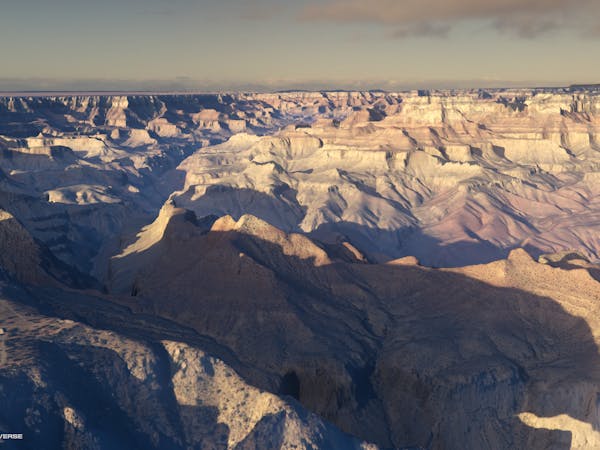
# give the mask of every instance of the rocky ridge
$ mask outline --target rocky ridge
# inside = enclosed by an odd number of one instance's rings
[[[0,368],[0,396],[19,413],[0,415],[0,426],[25,430],[32,440],[46,435],[52,448],[374,448],[364,440],[382,448],[526,448],[585,449],[598,443],[599,329],[597,304],[600,299],[598,177],[600,173],[599,120],[600,96],[587,90],[501,90],[448,92],[339,92],[146,96],[0,97],[0,255],[2,344],[10,357]]]
[[[585,442],[598,436],[571,422],[551,433],[529,431],[525,424],[543,428],[530,417],[553,417],[564,414],[596,430],[596,409],[587,407],[594,401],[599,372],[597,353],[600,326],[594,319],[600,292],[593,266],[561,268],[535,262],[524,250],[514,250],[507,260],[457,269],[429,270],[411,259],[379,265],[343,261],[327,254],[322,247],[298,234],[286,234],[255,217],[246,215],[238,221],[226,216],[216,221],[208,232],[191,221],[178,221],[167,227],[159,245],[160,254],[138,269],[135,279],[135,299],[127,303],[135,309],[169,318],[208,335],[232,349],[245,365],[263,367],[283,380],[293,378],[298,385],[294,393],[301,403],[340,426],[384,447],[479,448],[488,444],[493,448],[585,448],[570,445],[569,433],[584,433],[572,441]],[[115,268],[128,267],[126,254],[115,259]],[[264,388],[275,392],[279,386],[265,384]],[[256,385],[266,382],[248,375]]]

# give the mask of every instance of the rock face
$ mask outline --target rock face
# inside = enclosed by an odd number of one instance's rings
[[[192,448],[225,449],[276,448],[578,449],[595,448],[600,440],[600,354],[600,190],[600,96],[590,91],[518,91],[410,93],[346,92],[164,96],[109,96],[0,98],[0,405],[0,429],[25,433],[27,448]]]
[[[292,376],[297,383],[295,394],[301,403],[344,429],[386,447],[421,446],[425,448],[547,448],[570,448],[569,431],[584,434],[576,439],[596,439],[595,434],[585,434],[585,427],[559,428],[553,433],[528,429],[530,415],[552,417],[564,414],[597,429],[597,408],[588,409],[595,400],[600,374],[596,312],[600,294],[600,285],[588,268],[560,269],[536,262],[523,250],[512,251],[508,259],[480,266],[441,270],[427,269],[410,260],[381,265],[350,263],[330,258],[321,247],[299,234],[286,234],[255,217],[245,215],[238,222],[227,216],[216,221],[209,232],[188,221],[169,224],[159,246],[160,253],[130,281],[135,287],[136,309],[168,318],[191,327],[232,349],[244,365],[266,368],[283,380]],[[115,267],[128,267],[127,255],[116,258]],[[275,392],[279,386],[265,384],[264,388]],[[263,381],[250,378],[255,385]]]
[[[427,265],[452,266],[483,262],[506,256],[510,249],[526,245],[536,255],[584,246],[586,255],[598,260],[600,247],[589,232],[598,235],[597,183],[593,182],[600,166],[600,153],[594,137],[600,124],[596,115],[598,98],[594,96],[572,96],[535,92],[522,95],[498,93],[483,99],[477,94],[416,96],[387,96],[370,100],[379,113],[378,120],[360,111],[340,113],[337,121],[319,115],[310,127],[289,127],[276,134],[260,138],[242,134],[223,144],[189,156],[177,169],[186,174],[184,189],[173,196],[177,203],[201,215],[230,214],[237,218],[247,211],[288,231],[303,231],[328,242],[344,235],[372,260],[384,261],[414,254]],[[572,224],[573,214],[579,222]]]
[[[413,255],[425,264],[444,267],[486,262],[507,256],[512,248],[527,247],[535,256],[578,248],[592,261],[600,258],[598,184],[600,175],[599,116],[600,97],[595,92],[550,90],[443,93],[311,93],[104,97],[0,98],[0,149],[3,153],[2,182],[10,193],[0,199],[0,206],[21,220],[36,238],[47,243],[58,258],[105,278],[107,258],[121,246],[113,236],[129,236],[152,219],[170,196],[178,206],[193,210],[199,216],[252,214],[286,231],[305,232],[326,243],[348,240],[371,261],[383,262]]]
[[[0,365],[0,397],[3,407],[0,417],[0,425],[7,430],[17,430],[24,435],[28,448],[145,449],[169,449],[206,448],[218,449],[297,448],[339,448],[375,450],[375,446],[361,443],[324,422],[317,416],[306,411],[292,399],[283,399],[250,386],[227,364],[197,348],[179,342],[145,340],[138,334],[134,340],[116,332],[95,329],[78,322],[40,315],[34,308],[26,308],[5,298],[3,294],[0,304],[6,329],[9,358]],[[131,324],[122,331],[131,332]]]

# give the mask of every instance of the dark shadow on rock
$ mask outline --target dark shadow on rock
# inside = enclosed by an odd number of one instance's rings
[[[277,394],[283,396],[290,396],[295,399],[299,401],[300,389],[300,381],[295,371],[290,371],[285,374],[282,378],[280,386]]]
[[[516,289],[495,287],[460,274],[421,267],[346,263],[338,261],[316,268],[312,260],[284,254],[280,246],[255,236],[232,231],[201,234],[181,242],[173,241],[138,280],[140,302],[147,305],[148,311],[188,326],[232,349],[243,365],[258,367],[280,378],[273,384],[247,377],[248,382],[275,393],[298,394],[299,402],[345,431],[386,447],[483,448],[489,441],[501,448],[538,448],[551,444],[558,449],[570,448],[569,432],[536,430],[525,426],[516,415],[527,411],[543,418],[565,414],[580,421],[588,421],[588,400],[595,398],[600,359],[592,332],[585,320],[568,314],[556,301]],[[169,272],[178,273],[172,280]],[[172,267],[179,259],[181,266]]]
[[[406,226],[402,228],[388,230],[346,221],[332,221],[320,225],[307,235],[327,246],[346,240],[358,249],[371,262],[384,262],[408,256],[415,256],[424,265],[431,267],[460,267],[468,265],[482,264],[506,258],[509,253],[515,246],[501,247],[480,238],[473,232],[466,231],[465,240],[448,243],[427,234],[415,226]],[[220,185],[213,185],[208,188],[205,194],[198,198],[192,199],[195,194],[193,188],[175,198],[177,206],[193,210],[200,217],[213,214],[220,216],[230,215],[237,220],[244,214],[251,214],[287,232],[302,232],[300,225],[305,218],[307,209],[299,204],[296,191],[286,185],[281,185],[279,189],[271,195],[251,189],[243,189]],[[361,186],[360,181],[352,180],[354,184],[369,195],[379,195],[366,186]],[[532,247],[530,253],[536,257],[543,252]],[[348,173],[341,171],[341,177],[350,177]],[[403,210],[402,205],[396,204],[396,208]],[[410,212],[406,211],[408,221],[411,217]]]
[[[595,399],[600,358],[591,330],[583,319],[570,315],[554,300],[515,289],[495,287],[459,274],[412,266],[352,264],[340,261],[315,268],[314,261],[283,253],[281,246],[252,235],[235,232],[184,233],[182,239],[165,236],[168,243],[138,277],[137,315],[93,297],[49,289],[36,295],[65,317],[84,318],[89,324],[156,340],[168,338],[197,345],[227,362],[251,384],[281,395],[282,382],[288,373],[296,374],[285,394],[295,394],[303,405],[340,427],[344,431],[386,447],[481,448],[489,441],[501,448],[537,448],[552,444],[558,450],[570,448],[569,432],[534,430],[522,424],[516,415],[525,411],[544,418],[565,414],[577,420],[588,421],[590,399]]]
[[[410,226],[395,230],[385,230],[345,221],[322,223],[318,228],[307,234],[312,238],[321,242],[327,247],[342,240],[347,240],[359,250],[372,262],[383,262],[407,256],[416,256],[425,266],[436,267],[459,267],[467,265],[481,264],[505,258],[514,247],[499,247],[487,241],[480,239],[472,233],[467,237],[471,239],[447,244],[424,233],[420,229]],[[278,191],[271,195],[250,189],[242,189],[219,185],[209,187],[204,195],[192,200],[195,192],[191,189],[175,198],[177,206],[191,209],[200,217],[210,215],[230,215],[236,220],[245,214],[251,214],[287,232],[301,232],[300,226],[306,214],[306,207],[301,206],[296,198],[297,192],[286,185],[281,185]],[[341,176],[348,176],[344,171]]]
[[[414,256],[424,265],[430,267],[460,267],[468,265],[482,264],[506,258],[512,248],[504,248],[498,247],[487,241],[479,239],[475,235],[471,235],[471,240],[446,243],[424,233],[420,229],[409,227],[397,230],[385,230],[377,229],[351,222],[334,222],[320,225],[317,229],[309,234],[313,238],[328,243],[340,238],[348,241],[364,254],[372,262],[384,262],[408,256]]]
[[[283,411],[266,415],[257,423],[249,434],[239,443],[234,448],[234,450],[264,450],[262,449],[277,450],[283,448],[286,425],[288,418],[288,413]],[[327,433],[315,433],[313,436],[317,438],[311,443],[305,441],[302,448],[310,449],[329,450],[361,450],[360,445],[351,436],[334,429],[330,429]],[[304,421],[308,418],[303,415],[302,420]]]
[[[235,446],[235,450],[248,450],[279,449],[282,447],[285,428],[286,415],[285,410],[281,412],[264,416],[254,427],[248,436]]]
[[[87,346],[44,343],[38,343],[39,351],[44,355],[43,380],[49,384],[45,387],[34,386],[28,378],[23,379],[25,390],[6,399],[8,403],[3,403],[11,412],[8,423],[12,425],[11,420],[32,417],[32,410],[26,411],[29,406],[44,412],[40,415],[42,432],[35,431],[40,427],[31,423],[14,423],[15,427],[25,434],[27,446],[38,449],[83,448],[93,443],[104,449],[154,449],[177,450],[189,448],[186,442],[195,442],[194,448],[226,449],[229,431],[226,426],[218,423],[218,412],[216,408],[200,406],[194,407],[178,405],[172,390],[168,356],[165,351],[159,362],[164,366],[163,373],[158,372],[159,383],[144,382],[134,377],[121,358],[111,350]],[[70,424],[63,416],[65,408],[72,408],[83,420],[83,429],[77,425],[77,420]],[[188,426],[183,425],[183,419],[188,420]],[[2,411],[0,418],[6,414]],[[0,383],[8,381],[0,379]]]
[[[140,342],[159,342],[165,340],[183,342],[202,349],[209,354],[217,356],[229,366],[245,377],[255,380],[262,386],[271,386],[278,382],[279,377],[252,366],[242,364],[233,351],[206,335],[202,335],[192,328],[184,326],[179,323],[151,314],[146,314],[138,311],[135,313],[128,307],[88,293],[51,288],[29,287],[24,288],[10,284],[3,288],[10,298],[34,308],[44,315],[79,322],[97,329],[111,330],[118,334]],[[161,351],[162,345],[157,343],[153,347],[155,351]]]
[[[192,200],[194,193],[192,188],[174,199],[177,205],[194,211],[198,217],[213,215],[221,216],[230,215],[237,220],[244,214],[254,215],[284,230],[291,231],[299,231],[299,225],[302,221],[306,213],[306,208],[301,206],[296,198],[297,192],[286,184],[282,184],[276,188],[273,196],[251,189],[241,189],[218,185],[209,186],[206,192],[202,197]]]
[[[565,270],[587,270],[591,277],[600,283],[600,266],[596,265],[592,267],[582,266],[571,261],[583,261],[589,264],[590,262],[587,258],[574,252],[563,255],[559,260],[547,260],[543,263],[550,265],[552,267],[559,268]]]
[[[16,376],[0,375],[0,417],[0,423],[3,427],[2,433],[24,433],[24,441],[4,441],[1,445],[3,449],[17,450],[58,449],[63,447],[59,444],[64,441],[64,420],[53,410],[55,406],[52,397],[39,395],[36,391],[36,387],[33,381],[23,373]],[[32,410],[37,410],[43,419],[31,426],[26,423],[26,418],[31,415]]]

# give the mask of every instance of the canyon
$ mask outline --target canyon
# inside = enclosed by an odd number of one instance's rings
[[[263,448],[584,449],[600,446],[600,310],[600,94],[593,86],[581,88],[387,92],[308,92],[151,95],[5,96],[0,99],[0,320],[5,357],[0,366],[0,427],[26,436],[22,448],[182,448],[237,449]]]

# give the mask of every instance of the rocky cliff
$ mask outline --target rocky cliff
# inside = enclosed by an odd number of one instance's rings
[[[600,260],[600,96],[591,90],[560,89],[441,92],[297,92],[269,94],[37,97],[0,98],[0,329],[0,398],[10,408],[0,411],[0,428],[25,434],[27,448],[422,448],[433,449],[594,448],[600,440],[598,419]]]

